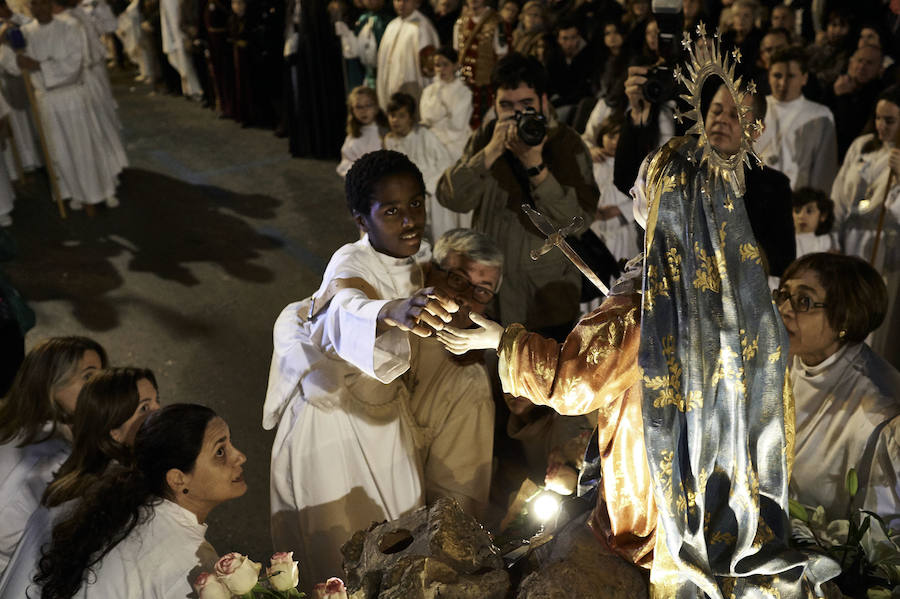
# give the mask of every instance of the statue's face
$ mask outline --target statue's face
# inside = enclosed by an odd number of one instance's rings
[[[742,136],[741,124],[736,105],[731,94],[723,84],[719,89],[713,99],[707,112],[705,123],[706,133],[711,146],[724,155],[733,155],[739,150]]]

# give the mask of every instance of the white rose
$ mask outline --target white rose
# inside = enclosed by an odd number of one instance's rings
[[[261,564],[254,562],[247,557],[236,552],[232,552],[220,558],[215,567],[217,577],[228,589],[233,595],[245,595],[257,584]]]
[[[299,582],[298,562],[292,560],[292,552],[280,552],[272,555],[267,573],[269,577],[269,582],[273,589],[280,591],[286,591],[295,588]]]
[[[207,572],[202,572],[196,579],[193,585],[194,590],[197,594],[199,599],[231,599],[232,595],[228,588],[213,575]]]

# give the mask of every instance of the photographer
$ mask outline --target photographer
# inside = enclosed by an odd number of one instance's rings
[[[536,59],[513,53],[498,62],[491,77],[495,91],[494,109],[498,117],[486,123],[473,133],[460,160],[443,174],[437,189],[437,199],[443,206],[458,212],[474,211],[473,227],[498,243],[506,258],[503,285],[497,297],[500,318],[504,324],[519,322],[534,330],[543,330],[547,336],[566,335],[577,315],[581,284],[579,271],[558,251],[551,251],[534,262],[529,253],[546,242],[521,210],[520,205],[527,202],[556,223],[566,224],[575,216],[581,216],[589,223],[597,204],[598,192],[593,180],[590,155],[577,133],[568,126],[558,123],[551,114],[546,92],[547,72]]]

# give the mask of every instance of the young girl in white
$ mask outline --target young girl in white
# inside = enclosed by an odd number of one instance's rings
[[[810,188],[802,188],[792,193],[793,214],[796,244],[796,257],[799,258],[804,255],[812,253],[832,251],[836,249],[836,244],[830,232],[835,219],[834,212],[834,202],[823,192]]]
[[[448,230],[463,227],[469,227],[471,220],[470,216],[454,212],[440,205],[434,198],[437,183],[443,172],[456,161],[438,137],[427,128],[417,124],[415,99],[411,95],[398,91],[390,97],[387,110],[390,132],[385,135],[384,148],[405,154],[422,172],[427,196],[426,205],[429,221],[430,239],[435,240]]]
[[[365,86],[358,86],[351,91],[347,99],[348,116],[347,121],[347,136],[341,150],[341,160],[336,170],[341,177],[345,177],[350,168],[357,159],[369,152],[381,149],[383,134],[387,128],[387,120],[383,112],[378,105],[377,96],[374,90]]]
[[[449,47],[441,47],[433,55],[435,81],[425,88],[420,103],[420,121],[434,133],[447,148],[454,160],[460,157],[471,132],[469,124],[473,108],[472,103],[472,91],[457,77],[457,52]]]

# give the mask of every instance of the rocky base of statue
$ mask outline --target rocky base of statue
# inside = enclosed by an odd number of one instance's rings
[[[642,569],[607,551],[596,538],[586,524],[588,513],[574,519],[555,533],[554,538],[536,550],[530,557],[528,567],[532,572],[523,577],[515,599],[569,599],[573,597],[613,599],[648,599],[649,572]]]
[[[453,499],[441,499],[429,508],[421,508],[396,520],[375,525],[366,531],[359,531],[342,547],[346,582],[351,599],[467,599],[473,597],[488,599],[505,599],[510,592],[510,581],[502,560],[489,535],[476,520],[462,511]]]

